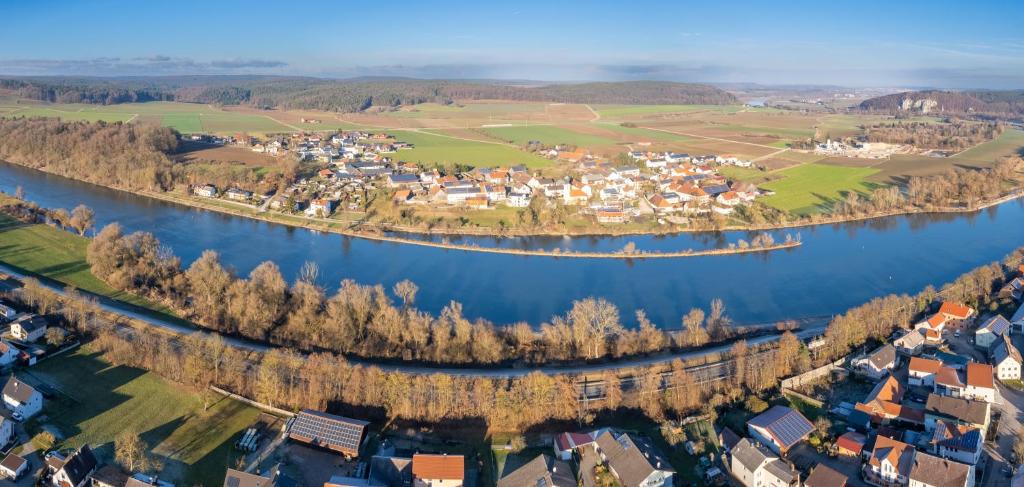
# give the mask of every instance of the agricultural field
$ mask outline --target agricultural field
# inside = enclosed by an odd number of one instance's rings
[[[774,173],[779,179],[763,184],[762,187],[777,194],[763,198],[764,203],[779,209],[803,216],[828,210],[834,202],[844,197],[847,192],[852,191],[867,194],[880,185],[868,181],[867,178],[878,172],[875,168],[846,167],[813,163],[787,169]]]
[[[500,140],[508,141],[517,145],[525,145],[530,141],[536,140],[546,145],[569,144],[581,147],[601,146],[613,144],[617,141],[607,138],[583,133],[572,130],[571,126],[539,125],[541,126],[526,126],[483,128],[484,132]]]
[[[399,161],[430,163],[456,163],[467,164],[479,167],[510,166],[520,164],[533,168],[550,166],[552,161],[520,150],[515,147],[498,142],[490,143],[474,140],[469,140],[453,136],[417,131],[400,130],[389,132],[399,140],[413,144],[414,148],[401,150],[394,155]]]
[[[590,105],[599,114],[602,119],[622,119],[642,117],[652,115],[672,114],[702,112],[725,113],[736,113],[744,108],[740,105]]]
[[[200,395],[181,386],[170,383],[153,373],[129,367],[112,365],[87,348],[81,348],[70,354],[44,361],[20,376],[33,385],[44,384],[56,393],[45,401],[43,426],[32,421],[30,427],[54,426],[63,438],[58,438],[57,446],[72,448],[88,444],[109,462],[113,459],[113,442],[122,431],[136,431],[148,446],[147,450],[163,463],[162,476],[179,485],[218,485],[222,483],[225,469],[235,465],[236,455],[232,444],[240,432],[256,421],[260,411],[242,403],[218,396],[211,397],[209,409],[204,410],[204,400]]]

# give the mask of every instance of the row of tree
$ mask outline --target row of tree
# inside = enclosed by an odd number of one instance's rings
[[[953,150],[962,150],[998,137],[1006,129],[1002,123],[993,123],[954,121],[947,123],[905,122],[877,123],[867,128],[865,136],[868,142],[882,142],[896,144],[906,144],[922,148]]]

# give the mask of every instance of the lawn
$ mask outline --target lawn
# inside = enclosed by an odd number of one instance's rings
[[[151,452],[165,464],[163,472],[179,485],[221,486],[225,469],[234,466],[235,456],[232,443],[237,435],[256,421],[259,411],[242,403],[217,396],[211,402],[212,406],[204,412],[202,398],[190,390],[168,382],[156,375],[141,369],[111,365],[86,347],[69,354],[44,361],[23,375],[31,383],[44,382],[60,392],[44,402],[44,411],[49,423],[55,424],[64,437],[60,447],[77,447],[87,443],[109,461],[112,457],[113,442],[121,431],[138,431]]]
[[[266,116],[253,115],[229,112],[222,112],[218,113],[205,113],[200,116],[203,131],[217,133],[244,132],[292,132],[292,129],[281,123]]]
[[[182,133],[195,133],[203,131],[202,123],[198,115],[194,114],[168,114],[161,117],[160,121],[161,125],[175,129]]]
[[[36,275],[119,301],[125,302],[143,309],[152,311],[154,315],[163,318],[174,318],[169,309],[129,293],[115,290],[93,275],[85,258],[88,239],[47,225],[39,224],[26,225],[5,215],[0,214],[0,261],[23,272]]]
[[[412,143],[415,148],[402,150],[396,153],[394,157],[401,161],[429,163],[459,163],[479,167],[507,166],[521,164],[534,168],[549,166],[551,161],[538,156],[521,151],[514,147],[498,143],[488,143],[454,138],[422,132],[406,131],[387,131],[401,141]]]
[[[526,145],[531,141],[536,140],[546,145],[569,144],[581,147],[601,146],[614,144],[615,140],[603,137],[576,132],[568,128],[549,125],[538,125],[536,126],[497,127],[483,129],[486,133],[500,139],[519,145]]]
[[[825,165],[812,163],[783,170],[776,173],[781,179],[766,183],[761,186],[776,193],[763,199],[765,203],[776,208],[799,215],[807,215],[829,209],[833,202],[844,197],[847,192],[854,191],[866,194],[879,185],[864,180],[876,173],[878,169]]]

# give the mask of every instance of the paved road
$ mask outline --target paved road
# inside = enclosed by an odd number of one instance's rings
[[[348,358],[351,363],[375,366],[385,371],[397,371],[416,374],[444,373],[449,375],[471,377],[506,378],[522,377],[536,371],[551,375],[560,374],[592,374],[610,370],[648,366],[669,363],[676,359],[687,361],[728,351],[732,345],[724,344],[693,351],[666,353],[626,359],[605,363],[570,365],[557,365],[534,367],[506,367],[492,368],[439,366],[381,363],[358,359]],[[135,321],[181,336],[210,333],[170,321],[152,317],[134,310],[127,304],[92,294],[99,300],[99,305],[104,311],[130,318]],[[803,328],[795,334],[800,338],[807,339],[821,334],[828,322],[828,318],[812,317],[798,322]],[[270,350],[273,346],[235,337],[223,336],[226,344],[238,349],[261,352]],[[777,332],[747,339],[748,346],[776,341],[781,334]],[[1,264],[0,270],[21,281],[28,276]],[[42,284],[57,294],[64,295],[64,289],[59,285],[43,281]],[[722,363],[703,367],[722,367]]]

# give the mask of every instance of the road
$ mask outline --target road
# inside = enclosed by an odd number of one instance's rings
[[[687,361],[720,354],[729,350],[733,344],[728,343],[690,351],[664,353],[648,356],[617,360],[605,363],[554,365],[534,367],[497,367],[493,368],[419,365],[376,362],[346,357],[352,363],[377,367],[382,370],[416,374],[429,374],[442,373],[453,376],[497,378],[509,378],[522,377],[534,372],[540,372],[550,375],[571,374],[576,375],[600,373],[606,371],[666,364],[678,359]],[[136,322],[179,336],[186,336],[198,333],[208,335],[212,333],[170,321],[146,315],[134,310],[127,304],[80,290],[79,292],[97,298],[100,308],[106,312],[126,317]],[[796,321],[802,328],[795,333],[799,338],[808,339],[821,334],[828,322],[827,317],[814,317]],[[225,343],[234,348],[247,351],[264,352],[271,350],[273,346],[241,338],[222,335]],[[692,368],[708,375],[707,380],[723,375],[722,369],[713,367],[727,367],[729,364],[713,364]],[[776,341],[782,333],[775,332],[746,339],[749,346]],[[0,263],[0,271],[20,281],[30,277]],[[42,285],[64,297],[65,292],[62,286],[41,280]],[[765,327],[774,326],[766,323]]]

